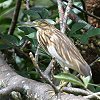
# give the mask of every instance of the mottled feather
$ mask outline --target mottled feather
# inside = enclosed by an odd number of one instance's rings
[[[66,66],[74,70],[75,70],[81,74],[87,76],[91,76],[92,74],[91,75],[91,70],[89,66],[83,58],[78,50],[72,41],[64,34],[59,31],[61,30],[58,30],[55,26],[48,24],[50,23],[45,22],[43,23],[42,21],[42,27],[41,25],[37,27],[37,31],[38,31],[37,37],[38,41],[43,48],[47,51],[48,51],[51,56],[54,57],[55,57],[55,58],[62,67],[65,67]]]

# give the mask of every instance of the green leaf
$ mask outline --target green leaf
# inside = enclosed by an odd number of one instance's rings
[[[14,12],[15,6],[14,7],[10,7],[6,9],[0,10],[0,19],[3,18],[5,18],[7,16],[8,18],[8,14],[11,19],[12,15],[13,10]]]
[[[73,1],[74,5],[82,9],[83,7],[82,8],[82,3],[79,1],[74,1],[74,3]],[[77,14],[81,12],[82,11],[77,10],[79,9],[73,8],[73,11]]]
[[[34,77],[34,79],[40,78],[39,77],[39,73],[35,71],[31,71],[27,74],[29,74]]]
[[[10,6],[13,1],[14,0],[7,0],[5,1],[1,3],[0,2],[0,7],[6,8]]]
[[[0,50],[7,49],[11,48],[12,46],[6,43],[4,40],[0,39]]]
[[[45,19],[49,17],[50,15],[49,11],[46,9],[42,7],[33,7],[29,10],[25,10],[24,13],[30,15],[32,18],[37,19],[41,18]]]
[[[87,44],[90,37],[91,37],[95,36],[100,35],[100,28],[95,28],[97,29],[92,29],[85,33],[83,33],[85,34],[80,36],[80,40],[83,44]]]
[[[96,87],[96,92],[100,92],[100,87]],[[100,86],[100,84],[97,85]]]
[[[88,31],[83,35],[87,37],[92,37],[98,35],[100,35],[100,28],[94,28],[96,29],[92,29]]]
[[[87,25],[83,23],[76,23],[72,26],[70,34],[72,34],[84,27]]]
[[[100,85],[89,83],[89,85],[97,87],[99,87],[100,89]]]
[[[4,2],[6,0],[0,0],[0,3]]]
[[[0,24],[5,25],[3,24],[9,25],[11,23],[11,19],[9,18],[1,18],[0,20]],[[3,27],[4,27],[4,26],[3,25]]]
[[[36,32],[33,32],[31,33],[25,36],[27,36],[27,37],[32,39],[36,37]]]
[[[36,30],[30,27],[19,27],[19,29],[23,31],[27,34],[29,34],[35,31]]]
[[[85,76],[81,76],[81,78],[85,86],[86,89],[89,83],[91,78],[89,77],[91,76],[83,77]]]
[[[9,27],[9,25],[0,25],[0,32],[5,33],[6,31]]]
[[[12,45],[18,45],[19,41],[17,37],[10,35],[3,34],[5,35],[1,34],[0,35],[1,39],[5,41],[5,43]]]
[[[54,77],[60,80],[62,80],[73,83],[73,84],[77,84],[77,85],[81,86],[85,87],[84,86],[83,82],[74,75],[73,75],[69,73],[60,73],[62,74],[54,75]]]
[[[33,47],[33,44],[36,48],[37,46],[37,41],[36,36],[36,32],[32,32],[34,33],[31,33],[27,35],[24,35],[29,38],[27,38],[31,43]]]
[[[40,17],[40,15],[36,12],[31,11],[33,10],[27,10],[23,11],[24,13],[32,17],[33,19],[33,20],[41,18]]]
[[[7,49],[11,48],[11,46],[6,44],[0,44],[0,50]]]
[[[89,38],[86,36],[81,36],[80,39],[81,43],[86,44],[88,43]]]
[[[51,0],[34,0],[34,4],[39,7],[39,6],[48,8],[49,7],[53,5],[53,1],[52,3]]]

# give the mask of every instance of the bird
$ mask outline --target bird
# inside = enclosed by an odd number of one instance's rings
[[[39,19],[34,21],[33,21],[30,26],[34,27],[34,29],[35,27],[37,31],[36,38],[37,36],[37,40],[41,47],[45,50],[50,54],[52,58],[56,58],[55,59],[60,65],[60,66],[66,70],[69,68],[76,71],[77,72],[82,75],[87,77],[88,76],[92,76],[91,68],[90,67],[84,59],[79,51],[72,41],[68,38],[68,36],[63,33],[52,24],[47,21],[43,19]]]

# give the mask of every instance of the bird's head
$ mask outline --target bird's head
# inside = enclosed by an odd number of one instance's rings
[[[47,21],[43,20],[36,20],[32,22],[35,28],[36,26],[36,28],[39,27],[45,27],[50,25]]]
[[[50,29],[51,24],[45,20],[39,19],[41,20],[36,20],[32,22],[35,28],[38,29]]]
[[[52,24],[45,20],[41,19],[37,20],[36,20],[32,22],[26,22],[22,23],[22,26],[33,27],[37,29],[51,29],[49,28],[53,25]]]

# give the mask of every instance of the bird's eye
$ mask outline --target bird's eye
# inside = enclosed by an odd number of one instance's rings
[[[36,21],[36,25],[41,26],[39,27],[43,27],[47,26],[47,23],[43,21]]]
[[[47,23],[43,22],[42,23],[41,21],[40,26],[44,27],[47,26]]]
[[[45,24],[43,23],[39,24],[42,26],[45,26]]]

